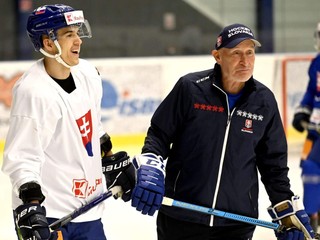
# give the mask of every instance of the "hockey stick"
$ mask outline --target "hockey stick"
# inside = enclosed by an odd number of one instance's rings
[[[320,126],[319,126],[315,124],[309,124],[309,123],[305,121],[301,121],[301,123],[302,127],[306,130],[314,130],[318,132],[319,134],[320,132]]]
[[[108,191],[102,194],[95,199],[83,205],[75,210],[71,213],[61,218],[49,225],[50,231],[54,231],[63,226],[67,224],[72,220],[79,216],[88,211],[99,204],[103,201],[107,199],[111,196],[121,194],[122,190],[120,186],[115,186]]]
[[[257,219],[240,215],[222,211],[197,205],[184,202],[165,197],[164,198],[162,204],[165,205],[169,206],[173,206],[186,209],[195,211],[211,215],[217,216],[247,223],[272,229],[278,231],[282,231],[284,227],[282,225],[275,223]]]
[[[220,217],[238,221],[250,224],[267,228],[272,229],[278,232],[281,232],[285,230],[285,226],[275,223],[267,221],[257,219],[241,215],[231,213],[218,210],[197,205],[184,202],[176,200],[166,197],[164,197],[162,203],[164,205],[169,206],[173,206],[190,210]],[[315,238],[313,239],[320,239],[319,233],[315,233]]]

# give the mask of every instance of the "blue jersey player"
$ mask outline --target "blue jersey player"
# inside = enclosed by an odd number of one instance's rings
[[[318,213],[320,210],[320,135],[320,54],[318,53],[311,63],[308,70],[309,82],[305,93],[300,103],[295,112],[293,122],[293,126],[297,131],[302,132],[307,129],[308,133],[303,148],[301,158],[302,177],[304,192],[304,198],[303,198],[305,209],[311,220],[312,226],[316,232],[318,225]],[[315,48],[319,51],[320,49],[320,22],[315,33]]]

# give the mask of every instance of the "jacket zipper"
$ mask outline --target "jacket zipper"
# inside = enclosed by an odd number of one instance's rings
[[[228,116],[225,133],[222,150],[220,159],[220,163],[219,168],[217,180],[215,191],[212,204],[212,208],[215,209],[216,204],[217,200],[217,196],[219,191],[220,183],[222,172],[223,165],[225,157],[226,149],[228,138],[230,127],[231,122],[231,118],[236,108],[233,109],[231,113],[230,112],[229,108],[229,104],[227,95],[222,89],[217,86],[213,84],[213,86],[217,88],[225,94],[226,98],[227,106]],[[214,215],[211,215],[210,220],[210,224],[209,224],[212,228],[214,220]]]

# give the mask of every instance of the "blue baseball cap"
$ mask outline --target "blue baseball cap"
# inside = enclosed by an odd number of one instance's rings
[[[240,24],[234,24],[227,26],[222,30],[217,38],[216,44],[215,45],[215,49],[218,50],[222,48],[232,48],[239,44],[241,42],[245,40],[249,39],[253,41],[256,47],[261,47],[261,46],[260,42],[256,40],[253,33],[250,28],[244,25]]]

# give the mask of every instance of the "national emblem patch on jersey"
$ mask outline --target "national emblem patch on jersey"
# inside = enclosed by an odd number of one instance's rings
[[[92,147],[92,123],[91,110],[89,110],[85,115],[76,120],[78,126],[82,139],[83,144],[88,154],[88,156],[93,156]]]

